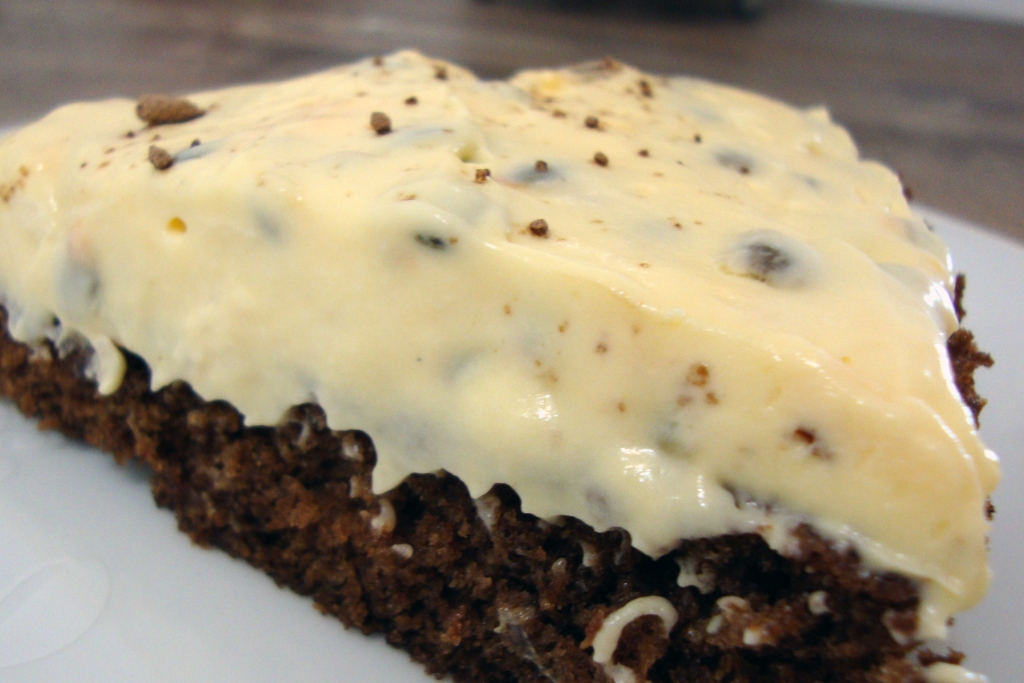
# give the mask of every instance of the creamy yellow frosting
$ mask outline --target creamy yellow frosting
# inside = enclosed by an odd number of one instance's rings
[[[499,481],[514,486],[526,511],[545,517],[571,514],[599,528],[624,527],[638,548],[657,557],[682,538],[755,530],[785,553],[792,525],[808,521],[828,537],[854,544],[871,565],[917,577],[924,587],[921,635],[942,634],[946,616],[977,601],[987,586],[985,499],[998,480],[997,458],[984,448],[952,381],[944,340],[957,326],[950,302],[950,265],[945,247],[909,209],[894,174],[860,158],[848,135],[821,109],[801,111],[753,94],[689,78],[656,78],[614,63],[522,73],[507,82],[482,82],[460,68],[403,52],[285,82],[200,93],[189,98],[207,112],[191,122],[144,128],[128,100],[68,105],[0,143],[0,297],[11,313],[11,332],[25,342],[77,332],[95,347],[93,369],[102,392],[116,391],[124,367],[118,346],[139,353],[151,366],[153,387],[185,379],[206,399],[227,399],[251,424],[275,425],[290,405],[316,400],[335,429],[360,428],[372,435],[378,452],[373,488],[386,491],[412,472],[450,471],[478,497]],[[162,171],[147,159],[151,144],[166,150],[175,163]]]

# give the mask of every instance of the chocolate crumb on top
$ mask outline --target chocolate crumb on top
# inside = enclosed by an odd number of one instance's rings
[[[793,435],[795,439],[807,445],[811,445],[815,443],[816,439],[816,435],[810,430],[801,427],[794,430]]]
[[[198,137],[191,142],[190,147],[193,148],[198,146],[201,145],[201,141]]]
[[[552,113],[553,117],[558,118],[564,118],[566,117],[566,113],[564,111],[556,109]]]
[[[806,446],[811,448],[811,455],[822,460],[832,460],[831,454],[823,447],[814,431],[804,427],[799,427],[793,431],[793,438],[798,442]]]
[[[646,149],[643,149],[639,150],[638,155],[642,157],[648,157],[649,155],[649,150],[645,148]]]
[[[474,181],[479,184],[483,184],[490,175],[490,170],[486,168],[478,168],[475,173],[475,177]]]
[[[593,129],[597,129],[600,123],[597,117],[590,115],[592,116],[587,116],[584,122],[587,127]]]
[[[544,173],[549,170],[548,165],[545,161],[541,160],[537,160],[535,164],[535,168],[537,172]]]
[[[414,96],[410,96],[403,102],[407,105],[411,105],[410,106],[418,104],[418,98]]]
[[[689,369],[686,379],[686,382],[696,387],[703,387],[707,385],[709,379],[710,373],[708,366],[703,363],[693,363]]]
[[[529,230],[534,236],[541,237],[548,237],[549,227],[545,219],[538,219],[533,221],[529,225]]]
[[[914,195],[912,190],[906,182],[902,172],[897,171],[897,176],[900,182],[902,188],[902,192],[904,197],[908,202],[912,200]]]
[[[148,152],[148,159],[153,166],[158,170],[163,171],[169,169],[174,163],[174,157],[164,149],[155,145],[150,145]]]
[[[186,99],[162,95],[144,95],[139,98],[136,108],[136,115],[151,127],[160,125],[186,122],[204,115],[206,111],[198,107]]]
[[[392,130],[391,121],[389,117],[382,112],[372,112],[370,119],[370,127],[379,135],[384,135],[390,133]]]
[[[695,133],[693,137],[694,142],[697,143],[701,143],[702,141],[702,137],[699,133]]]
[[[374,56],[372,60],[373,65],[376,66],[381,66],[385,63],[384,62],[383,58],[380,56]]]
[[[448,80],[448,74],[447,67],[442,65],[434,65],[434,75],[436,79],[441,80]]]
[[[0,199],[7,204],[17,191],[24,188],[25,180],[29,175],[29,169],[25,166],[20,166],[18,170],[18,176],[14,181],[0,185]]]
[[[593,159],[596,164],[600,166],[604,167],[608,166],[609,162],[608,158],[603,152],[597,151],[594,155]]]
[[[638,84],[642,95],[643,96],[648,98],[653,97],[653,91],[648,81],[641,79]]]

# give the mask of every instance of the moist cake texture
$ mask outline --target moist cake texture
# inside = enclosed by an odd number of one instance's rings
[[[986,360],[959,326],[946,248],[909,209],[894,174],[859,157],[847,134],[821,110],[799,111],[755,95],[690,79],[653,77],[612,62],[520,74],[507,83],[483,83],[457,67],[405,52],[286,82],[168,98],[69,105],[0,142],[0,300],[7,311],[3,391],[47,424],[154,467],[157,501],[176,509],[183,529],[256,564],[351,624],[385,632],[436,671],[496,680],[584,677],[732,680],[917,680],[922,668],[906,657],[924,637],[944,636],[948,616],[977,602],[987,586],[987,498],[998,478],[997,463],[976,437],[971,371]],[[454,593],[427,587],[426,567]],[[516,590],[475,584],[500,575]]]

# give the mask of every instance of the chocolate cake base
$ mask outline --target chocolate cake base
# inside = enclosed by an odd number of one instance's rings
[[[590,643],[607,615],[636,598],[658,594],[671,602],[680,618],[667,638],[657,616],[636,618],[622,633],[612,661],[632,671],[636,681],[668,682],[921,683],[924,664],[961,659],[919,650],[913,639],[919,590],[910,580],[894,574],[865,572],[854,550],[836,548],[805,526],[795,530],[798,550],[787,558],[777,554],[756,534],[738,534],[686,541],[657,561],[633,548],[625,531],[598,532],[572,517],[548,522],[522,512],[515,492],[502,484],[475,501],[460,480],[444,472],[414,476],[379,498],[370,489],[375,456],[370,438],[361,432],[328,430],[323,413],[316,405],[295,406],[277,427],[245,427],[242,416],[225,402],[203,400],[181,381],[153,393],[145,361],[126,352],[128,371],[117,393],[102,397],[85,374],[89,351],[81,347],[59,352],[49,341],[31,348],[8,337],[6,311],[0,306],[0,394],[13,400],[24,414],[40,418],[40,428],[53,429],[111,452],[120,463],[135,458],[151,467],[155,502],[174,511],[180,528],[201,546],[216,546],[266,572],[281,585],[312,598],[319,609],[366,633],[380,632],[433,673],[475,683],[553,681],[569,683],[609,680],[606,669],[592,660]],[[961,336],[954,365],[962,383],[987,357]],[[678,585],[681,565],[694,580]]]

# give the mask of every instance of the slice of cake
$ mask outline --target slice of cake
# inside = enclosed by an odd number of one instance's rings
[[[955,288],[945,247],[909,209],[894,174],[860,158],[847,134],[821,110],[802,111],[741,91],[690,79],[653,77],[610,61],[484,83],[458,67],[404,52],[290,81],[197,94],[69,105],[0,142],[0,301],[3,305],[0,390],[46,426],[152,466],[154,494],[197,543],[223,547],[365,632],[381,631],[434,673],[469,681],[939,681],[967,675],[956,652],[936,653],[921,643],[945,636],[949,617],[979,600],[987,586],[988,497],[998,478],[997,460],[978,440],[972,372],[990,361],[957,324],[962,283]]]

